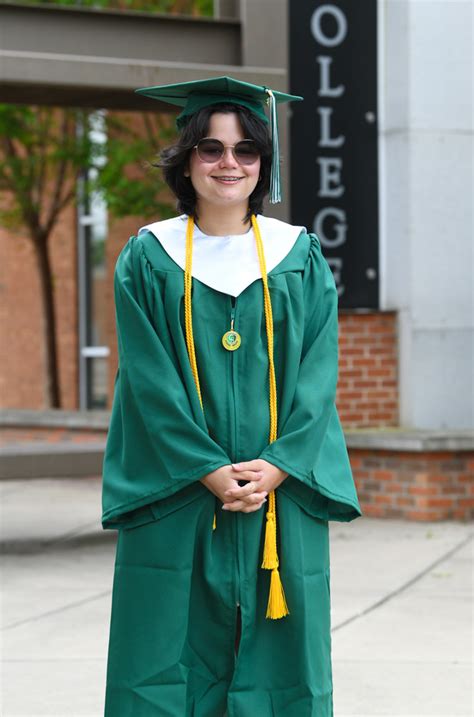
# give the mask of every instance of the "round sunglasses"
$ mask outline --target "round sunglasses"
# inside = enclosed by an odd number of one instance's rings
[[[225,148],[231,148],[233,156],[238,163],[242,165],[251,165],[259,159],[260,153],[254,141],[249,139],[245,139],[240,141],[234,145],[225,145],[220,140],[212,138],[203,138],[193,147],[197,152],[199,159],[206,163],[214,163],[222,159],[225,153]]]

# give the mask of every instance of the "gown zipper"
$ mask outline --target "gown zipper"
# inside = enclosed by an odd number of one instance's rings
[[[237,415],[234,373],[235,368],[234,364],[235,360],[234,355],[237,351],[229,351],[230,380],[231,398],[231,419],[232,423],[231,448],[231,456],[232,462],[237,462]],[[235,532],[237,583],[237,587],[235,600],[238,609],[240,606],[240,577],[239,554],[239,515],[235,514]],[[234,327],[234,323],[236,314],[236,297],[231,296],[231,308],[230,312],[231,322],[231,327]]]
[[[232,404],[231,409],[232,428],[231,443],[231,457],[233,462],[237,462],[237,416],[235,395],[234,374],[234,351],[229,351],[230,380],[231,392],[231,400]],[[231,307],[230,316],[231,320],[230,324],[233,328],[236,314],[236,298],[231,295]]]

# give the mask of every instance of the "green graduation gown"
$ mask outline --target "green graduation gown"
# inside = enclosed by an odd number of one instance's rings
[[[334,401],[337,378],[337,292],[331,271],[322,254],[318,237],[303,230],[285,258],[268,273],[274,324],[274,353],[278,400],[278,439],[269,446],[268,357],[261,279],[253,282],[235,299],[193,278],[193,330],[204,408],[202,412],[189,363],[184,332],[183,271],[149,230],[132,237],[119,255],[115,273],[115,285],[119,362],[103,475],[103,528],[118,530],[108,655],[105,717],[330,717],[332,710],[328,520],[349,521],[361,515],[344,440]],[[279,620],[265,619],[271,571],[261,569],[266,507],[252,513],[222,511],[220,502],[198,479],[221,466],[262,457],[290,474],[276,491],[280,570],[290,614]],[[230,327],[231,312],[243,344],[234,352],[224,350],[220,338]],[[241,611],[241,638],[237,655],[234,651],[238,603]]]

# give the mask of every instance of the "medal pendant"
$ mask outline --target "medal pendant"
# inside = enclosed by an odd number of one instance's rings
[[[227,351],[233,351],[239,348],[241,344],[241,337],[239,333],[232,329],[232,330],[228,331],[223,335],[222,340],[222,344]]]

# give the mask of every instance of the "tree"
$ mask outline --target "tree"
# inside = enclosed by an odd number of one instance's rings
[[[45,353],[46,393],[48,404],[55,409],[61,405],[58,369],[53,273],[50,259],[49,240],[62,212],[76,200],[78,179],[83,178],[86,191],[101,191],[112,215],[139,214],[145,218],[159,211],[163,217],[171,214],[169,201],[159,199],[164,185],[158,178],[151,175],[143,161],[153,147],[157,150],[162,140],[171,135],[170,124],[159,115],[142,115],[143,131],[136,131],[124,121],[112,116],[108,121],[109,132],[106,163],[102,162],[103,148],[88,131],[77,131],[89,125],[89,115],[78,109],[0,105],[0,190],[7,193],[0,204],[0,221],[11,230],[25,229],[34,249],[41,285]],[[25,0],[31,4],[74,6],[204,16],[213,16],[213,0]],[[96,166],[97,171],[91,174],[86,169]]]
[[[112,215],[141,214],[144,218],[159,213],[163,216],[171,215],[170,201],[161,199],[163,181],[151,173],[144,159],[172,134],[170,119],[157,115],[141,114],[142,128],[111,115],[109,122],[109,134],[104,161],[104,145],[96,139],[90,130],[90,115],[81,110],[59,108],[0,105],[0,189],[5,193],[0,208],[0,220],[8,229],[26,231],[34,249],[41,289],[45,354],[45,393],[49,407],[59,408],[61,403],[58,368],[56,327],[54,296],[54,280],[50,256],[50,239],[61,213],[76,200],[78,179],[82,177],[87,192],[98,191],[102,193]],[[97,170],[92,174],[87,170],[92,167]]]
[[[50,5],[73,6],[87,7],[99,9],[130,10],[141,11],[151,13],[160,13],[179,14],[197,16],[213,16],[213,10],[214,0],[22,0],[33,5]]]

